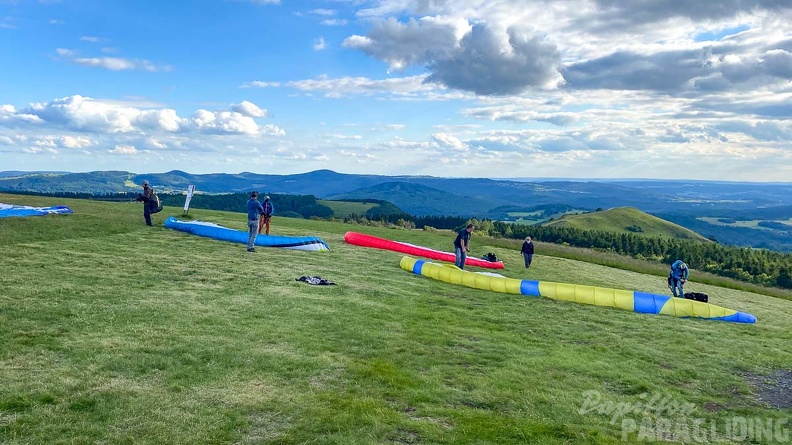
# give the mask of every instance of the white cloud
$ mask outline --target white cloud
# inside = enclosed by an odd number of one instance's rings
[[[90,58],[76,57],[70,60],[73,63],[84,66],[108,69],[113,71],[128,70],[141,70],[153,72],[160,71],[170,71],[171,68],[167,66],[159,66],[147,60],[141,59],[129,59],[113,57],[96,57]]]
[[[315,51],[319,51],[323,50],[327,48],[327,45],[324,39],[324,37],[320,37],[316,39],[315,39],[312,47]]]
[[[309,11],[313,14],[314,14],[322,16],[332,16],[336,14],[336,10],[328,9],[316,9]]]
[[[127,145],[116,145],[114,149],[107,151],[110,153],[124,155],[135,155],[140,152],[133,146]]]
[[[468,148],[466,144],[453,135],[445,133],[436,133],[432,135],[432,141],[444,148],[450,148],[458,150],[463,150]]]
[[[256,105],[248,101],[243,101],[238,104],[233,104],[230,110],[236,112],[248,117],[267,117],[267,110],[263,110]]]
[[[347,38],[344,42],[345,47],[357,49],[388,63],[390,70],[401,70],[420,64],[426,65],[430,73],[427,80],[458,89],[486,95],[515,94],[533,87],[554,87],[564,81],[558,71],[561,58],[559,50],[539,32],[531,27],[520,25],[512,25],[505,28],[491,25],[485,22],[472,24],[466,19],[439,16],[411,19],[405,23],[399,22],[392,18],[376,22],[366,36],[355,35]]]
[[[86,136],[77,136],[62,135],[58,136],[43,136],[41,137],[35,136],[31,139],[31,143],[38,146],[45,147],[59,148],[76,149],[80,149],[95,145],[95,142],[90,138]]]
[[[82,41],[88,42],[95,43],[101,42],[103,39],[93,36],[81,36],[80,39]]]
[[[426,76],[415,76],[378,80],[362,77],[353,77],[331,78],[323,76],[318,78],[298,81],[292,81],[283,83],[255,81],[244,84],[248,87],[278,87],[283,86],[304,91],[316,91],[323,92],[329,97],[339,97],[349,94],[360,94],[369,95],[385,93],[396,94],[409,94],[424,93],[437,90],[436,86],[425,83]]]
[[[230,111],[212,111],[201,109],[197,111],[189,118],[180,117],[175,110],[167,108],[138,108],[134,102],[104,101],[76,95],[59,99],[44,103],[34,103],[27,108],[18,112],[12,105],[5,105],[0,108],[0,125],[19,124],[23,122],[61,127],[67,130],[105,134],[164,134],[196,132],[214,134],[226,134],[265,135],[278,136],[286,133],[275,125],[261,127],[255,122],[254,118],[267,116],[267,111],[248,101],[232,105]]]
[[[281,86],[281,82],[275,82],[255,81],[251,81],[253,82],[246,83],[242,85],[242,88],[262,88],[279,87]]]
[[[343,26],[347,25],[348,21],[345,19],[327,19],[321,21],[320,24],[327,26]]]

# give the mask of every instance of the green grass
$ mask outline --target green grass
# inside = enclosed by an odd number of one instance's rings
[[[364,216],[368,210],[378,205],[377,203],[369,203],[345,201],[321,200],[317,200],[317,204],[325,205],[334,211],[334,216],[341,218],[354,214],[361,216]]]
[[[711,217],[699,217],[697,219],[713,225],[732,227],[737,227],[771,231],[774,229],[759,226],[758,223],[762,222],[767,220],[752,220],[746,221],[742,220],[731,223],[721,222],[723,218]],[[792,228],[792,218],[785,220],[773,220],[773,221],[788,225]]]
[[[163,228],[164,217],[181,214],[181,208],[168,208],[154,216],[155,227],[145,227],[140,205],[9,195],[0,195],[0,202],[33,205],[70,205],[75,214],[0,220],[0,254],[4,260],[0,290],[0,444],[413,444],[622,444],[620,425],[607,414],[581,411],[588,391],[598,391],[610,403],[638,402],[642,394],[663,394],[695,406],[693,417],[722,421],[733,416],[786,419],[790,412],[764,407],[743,375],[766,374],[792,366],[792,302],[760,294],[690,283],[722,306],[754,313],[759,322],[749,325],[679,319],[461,288],[409,273],[397,267],[402,254],[344,244],[343,233],[353,230],[448,251],[453,239],[451,234],[364,227],[331,222],[273,218],[273,235],[318,235],[330,244],[331,252],[304,252],[270,248],[248,255],[243,245],[210,240]],[[473,234],[473,255],[493,252],[506,261],[505,276],[667,293],[663,282],[655,276],[543,254],[539,245],[534,265],[526,274],[516,247]],[[245,214],[192,210],[191,217],[244,229]],[[294,280],[302,275],[316,275],[335,281],[338,286],[310,286]]]
[[[631,233],[645,236],[705,240],[702,236],[690,230],[678,225],[653,216],[631,207],[621,207],[603,211],[573,215],[567,215],[559,219],[542,224],[547,226],[579,228],[585,230],[596,230],[620,233]],[[639,226],[643,231],[633,232],[627,229],[632,226]]]

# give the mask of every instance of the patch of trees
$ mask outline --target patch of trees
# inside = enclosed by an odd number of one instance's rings
[[[786,231],[792,231],[792,226],[787,225],[776,221],[761,221],[757,223],[758,226],[775,230]]]
[[[363,216],[352,214],[345,218],[345,222],[351,222],[364,223],[370,221],[374,221],[404,227],[422,229],[428,226],[438,229],[454,229],[467,223],[468,217],[452,216],[415,216],[405,213],[384,213],[372,212],[376,207],[371,209]]]
[[[669,264],[677,259],[682,259],[694,269],[701,270],[742,281],[764,285],[792,289],[792,255],[767,250],[736,247],[707,242],[658,237],[649,237],[627,233],[618,234],[609,232],[562,227],[528,226],[498,222],[492,222],[492,235],[520,239],[529,236],[541,241],[611,251],[621,254],[642,258]]]
[[[708,238],[716,238],[723,243],[738,246],[762,248],[782,252],[792,252],[792,238],[787,233],[767,230],[759,230],[755,228],[718,225],[709,223],[699,220],[694,216],[675,213],[659,213],[654,215],[692,230]]]
[[[263,196],[269,196],[275,208],[276,216],[293,217],[297,215],[303,218],[309,218],[313,217],[328,218],[333,216],[333,210],[326,206],[317,203],[316,197],[311,195],[268,194],[260,192],[258,200],[263,201]],[[196,208],[237,212],[246,212],[246,204],[250,194],[243,193],[215,195],[194,194],[189,207]],[[163,205],[174,206],[183,206],[185,198],[183,194],[160,194],[160,199]]]

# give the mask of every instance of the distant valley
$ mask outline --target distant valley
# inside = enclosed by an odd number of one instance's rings
[[[142,179],[147,179],[161,192],[182,192],[192,183],[201,194],[239,193],[254,190],[267,193],[312,195],[325,200],[374,199],[389,201],[410,214],[464,216],[534,224],[569,213],[577,213],[617,207],[632,207],[727,244],[768,248],[781,251],[792,252],[792,183],[745,183],[710,181],[631,180],[593,181],[552,180],[544,181],[499,180],[482,178],[445,178],[422,176],[391,176],[346,174],[323,170],[291,175],[266,175],[247,172],[236,174],[192,174],[177,170],[169,172],[140,174],[122,171],[107,171],[83,173],[45,172],[0,172],[0,191],[17,192],[113,194],[134,191]]]

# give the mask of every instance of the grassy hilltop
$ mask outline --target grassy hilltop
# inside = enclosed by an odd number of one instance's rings
[[[638,402],[657,395],[692,406],[686,419],[725,422],[733,418],[789,419],[789,395],[778,381],[792,366],[792,301],[697,283],[694,270],[689,289],[709,293],[713,303],[757,315],[755,326],[657,316],[463,288],[431,280],[399,269],[401,254],[346,245],[343,233],[353,230],[448,251],[454,238],[450,232],[407,231],[274,217],[273,235],[318,235],[332,247],[330,252],[306,252],[263,248],[249,255],[241,245],[202,238],[164,228],[161,221],[182,211],[171,207],[154,216],[155,227],[145,227],[139,203],[110,203],[0,194],[0,202],[30,205],[69,205],[75,214],[0,219],[0,254],[4,260],[0,289],[0,443],[9,444],[463,444],[622,444],[622,420],[643,421],[639,414],[615,415],[608,405]],[[541,242],[529,273],[522,268],[518,244],[473,235],[473,255],[494,252],[506,262],[505,276],[667,293],[663,278],[544,254]],[[244,214],[193,210],[190,217],[244,230]],[[311,286],[294,280],[302,275],[317,275],[336,282],[338,286]],[[649,412],[649,423],[671,415],[662,409]],[[601,397],[592,409],[592,394]]]
[[[565,215],[558,219],[544,223],[543,225],[553,227],[568,227],[586,230],[596,230],[620,233],[634,233],[639,235],[697,240],[706,240],[706,238],[693,231],[651,215],[631,207],[619,207],[612,209],[590,213]]]

